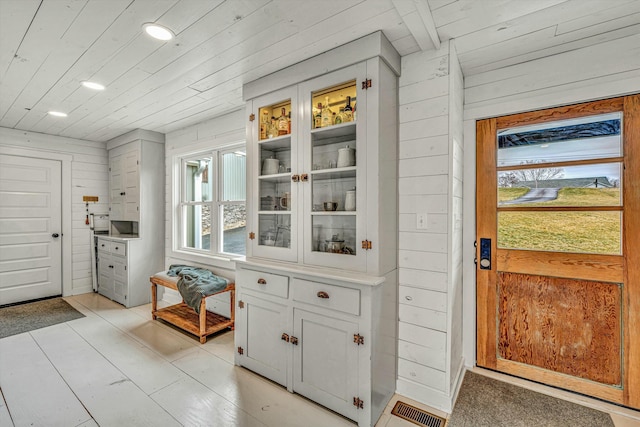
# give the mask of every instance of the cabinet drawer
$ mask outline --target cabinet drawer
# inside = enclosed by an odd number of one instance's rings
[[[110,246],[111,242],[102,239],[98,239],[98,248],[97,246],[98,251],[108,253],[110,250]]]
[[[360,315],[360,290],[349,288],[295,278],[293,285],[293,297],[294,301],[303,302],[317,306],[355,315]]]
[[[118,242],[110,242],[110,252],[115,255],[126,256],[126,243]]]
[[[237,281],[242,287],[266,293],[272,295],[284,298],[288,298],[288,276],[277,275],[269,273],[250,270],[240,270],[237,274]]]

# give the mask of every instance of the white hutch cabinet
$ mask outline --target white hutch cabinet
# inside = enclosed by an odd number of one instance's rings
[[[397,184],[398,94],[399,56],[382,33],[375,33],[245,85],[248,126],[247,262],[237,262],[236,362],[365,426],[374,425],[395,390],[396,371],[397,275]]]
[[[149,277],[164,268],[164,211],[165,172],[164,163],[164,135],[155,132],[135,130],[106,142],[109,153],[109,178],[110,200],[109,207],[110,231],[108,236],[98,237],[98,292],[103,295],[128,307],[144,304],[151,301]]]

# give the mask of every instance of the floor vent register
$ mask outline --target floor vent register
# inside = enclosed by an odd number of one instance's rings
[[[392,414],[419,426],[430,427],[443,427],[447,423],[445,419],[434,415],[398,400],[390,414]]]

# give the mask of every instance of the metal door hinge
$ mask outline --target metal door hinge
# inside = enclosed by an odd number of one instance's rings
[[[362,241],[362,249],[369,250],[373,249],[372,248],[372,242],[367,240],[363,240],[365,241]]]
[[[360,409],[363,409],[363,405],[365,403],[360,399],[357,397],[353,397],[353,405]]]
[[[364,337],[358,334],[354,334],[354,343],[356,343],[358,345],[364,345]]]
[[[372,81],[371,79],[367,79],[362,82],[362,89],[365,90],[371,87],[372,87]]]
[[[253,122],[255,119],[255,114],[251,113],[253,114],[250,114],[249,119],[249,121]]]
[[[245,305],[244,302],[245,301],[240,300],[238,303],[238,307],[241,309],[243,309]]]
[[[250,232],[249,234],[249,238],[250,240],[254,240],[255,238],[255,234],[254,232]]]
[[[244,351],[242,347],[239,346],[237,349],[237,352],[241,355],[243,355]]]

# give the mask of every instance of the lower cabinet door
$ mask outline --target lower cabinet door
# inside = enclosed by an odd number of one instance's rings
[[[357,415],[358,408],[354,404],[354,397],[358,397],[358,346],[354,341],[354,334],[359,333],[357,324],[294,308],[294,337],[298,339],[298,345],[293,346],[293,390],[353,420],[357,420]]]
[[[113,273],[114,281],[114,287],[113,291],[114,293],[113,300],[122,304],[128,306],[126,298],[127,298],[127,290],[128,278],[126,257],[112,256]]]
[[[235,331],[242,331],[242,335],[238,336],[237,343],[239,347],[238,351],[240,364],[253,371],[286,387],[288,358],[290,344],[282,337],[286,332],[288,311],[286,306],[263,300],[259,298],[247,295],[240,295],[239,300],[243,302],[244,307],[236,310],[236,322],[243,322],[245,327],[238,327]]]
[[[113,274],[112,257],[104,252],[99,252],[98,273],[98,292],[108,298],[113,299],[114,297],[114,285]]]

